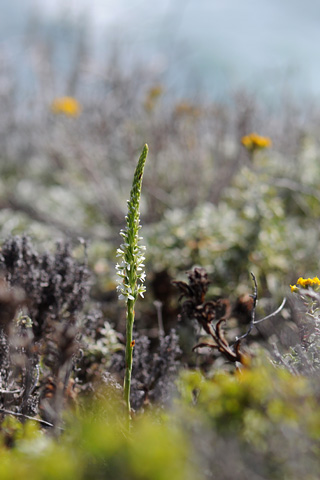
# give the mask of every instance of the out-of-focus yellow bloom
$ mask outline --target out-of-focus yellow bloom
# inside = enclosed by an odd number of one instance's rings
[[[174,111],[175,115],[180,117],[183,116],[194,117],[194,118],[198,117],[202,113],[201,112],[200,108],[186,101],[180,101],[182,102],[176,104],[175,107]]]
[[[270,138],[261,136],[254,132],[241,138],[241,142],[245,147],[248,151],[252,152],[263,149],[268,148],[272,145],[272,142]]]
[[[154,85],[154,86],[150,88],[147,92],[146,97],[144,103],[144,107],[146,111],[150,112],[154,109],[159,98],[160,98],[164,91],[163,87],[160,85]]]
[[[80,115],[81,111],[81,106],[77,100],[75,98],[66,96],[64,97],[57,98],[52,102],[51,107],[51,109],[52,113],[57,114],[63,114],[67,116],[75,117]]]
[[[303,287],[301,288],[315,287],[319,287],[320,285],[320,280],[318,277],[310,278],[305,278],[301,277],[297,280],[296,285],[290,285],[291,291],[293,292],[297,292],[298,290],[298,286]]]

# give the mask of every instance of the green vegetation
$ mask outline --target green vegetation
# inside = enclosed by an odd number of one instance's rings
[[[84,406],[81,414],[66,416],[65,431],[60,434],[59,441],[39,431],[32,421],[22,424],[17,420],[7,417],[2,424],[2,437],[0,474],[2,479],[12,479],[22,476],[38,479],[57,478],[81,479],[98,478],[123,479],[127,478],[164,480],[170,477],[176,480],[210,478],[211,474],[218,478],[231,478],[234,468],[238,469],[238,478],[281,478],[299,479],[302,475],[315,480],[319,471],[319,457],[320,413],[312,381],[271,365],[262,357],[255,361],[255,365],[236,374],[218,373],[208,380],[198,371],[184,371],[179,380],[180,396],[169,411],[161,413],[151,412],[138,415],[132,422],[132,428],[129,435],[126,426],[125,416],[118,403],[95,400],[91,405]]]

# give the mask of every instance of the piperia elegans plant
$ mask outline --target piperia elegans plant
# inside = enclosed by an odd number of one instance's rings
[[[119,284],[117,288],[119,295],[119,299],[124,299],[127,305],[126,320],[126,345],[125,360],[126,366],[124,382],[124,397],[130,417],[130,391],[133,353],[134,343],[132,335],[135,314],[134,309],[135,303],[139,295],[143,297],[145,290],[144,282],[145,278],[144,265],[144,253],[145,247],[138,244],[143,238],[139,236],[140,224],[140,201],[142,181],[145,163],[148,152],[148,146],[145,144],[140,157],[134,175],[132,187],[130,194],[130,200],[128,200],[128,213],[126,217],[126,227],[119,232],[123,238],[123,242],[117,252],[117,256],[121,258],[121,262],[115,266],[119,277]]]

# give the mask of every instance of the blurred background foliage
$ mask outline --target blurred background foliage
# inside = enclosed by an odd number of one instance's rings
[[[140,64],[125,70],[116,50],[105,64],[93,65],[81,40],[72,58],[73,71],[60,77],[55,68],[54,45],[34,43],[29,51],[39,59],[33,66],[36,79],[35,90],[22,100],[16,87],[13,65],[3,63],[1,74],[1,102],[4,106],[0,119],[1,160],[0,211],[1,235],[28,233],[37,243],[54,242],[60,237],[83,238],[89,242],[89,261],[96,275],[96,294],[102,296],[114,289],[114,253],[118,240],[117,232],[123,223],[132,174],[141,145],[147,140],[151,150],[145,176],[142,203],[143,234],[146,242],[149,279],[157,272],[166,271],[173,277],[196,264],[206,267],[214,276],[216,292],[238,293],[248,281],[250,269],[256,273],[263,294],[275,294],[299,275],[315,275],[318,269],[318,229],[314,226],[320,209],[317,189],[319,174],[319,143],[317,137],[320,115],[316,106],[298,107],[284,95],[279,106],[269,105],[243,91],[236,92],[227,102],[210,101],[203,96],[196,100],[179,98]],[[270,149],[250,154],[241,143],[242,137],[252,131],[257,131],[272,138],[273,145]],[[72,96],[77,105],[76,114],[55,109],[57,83],[60,91]]]

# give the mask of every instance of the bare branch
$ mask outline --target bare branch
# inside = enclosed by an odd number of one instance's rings
[[[285,296],[281,304],[278,308],[278,309],[273,312],[270,314],[254,322],[254,325],[256,325],[264,321],[277,315],[283,308],[286,302],[286,298]]]
[[[255,275],[251,272],[251,276],[254,284],[253,294],[249,296],[253,297],[253,305],[251,313],[251,319],[249,327],[246,333],[241,336],[236,338],[236,343],[245,338],[250,334],[255,324],[255,311],[257,302],[258,294],[258,290],[257,283]]]
[[[243,339],[247,337],[251,332],[254,326],[255,326],[264,321],[277,315],[283,308],[286,303],[286,298],[285,296],[280,306],[275,311],[259,320],[255,320],[255,310],[257,302],[257,284],[256,279],[253,273],[251,271],[251,275],[253,279],[254,285],[254,291],[253,295],[251,295],[253,299],[253,305],[251,315],[251,321],[248,329],[246,333],[239,337],[237,337],[236,342],[238,342]]]
[[[37,422],[45,426],[50,427],[54,427],[54,425],[44,420],[32,417],[18,412],[12,412],[12,411],[0,408],[0,413],[2,413],[15,416],[18,417],[23,418]]]
[[[18,394],[16,393],[21,394],[23,391],[23,389],[9,390],[7,390],[3,389],[5,390],[0,389],[0,394]]]

